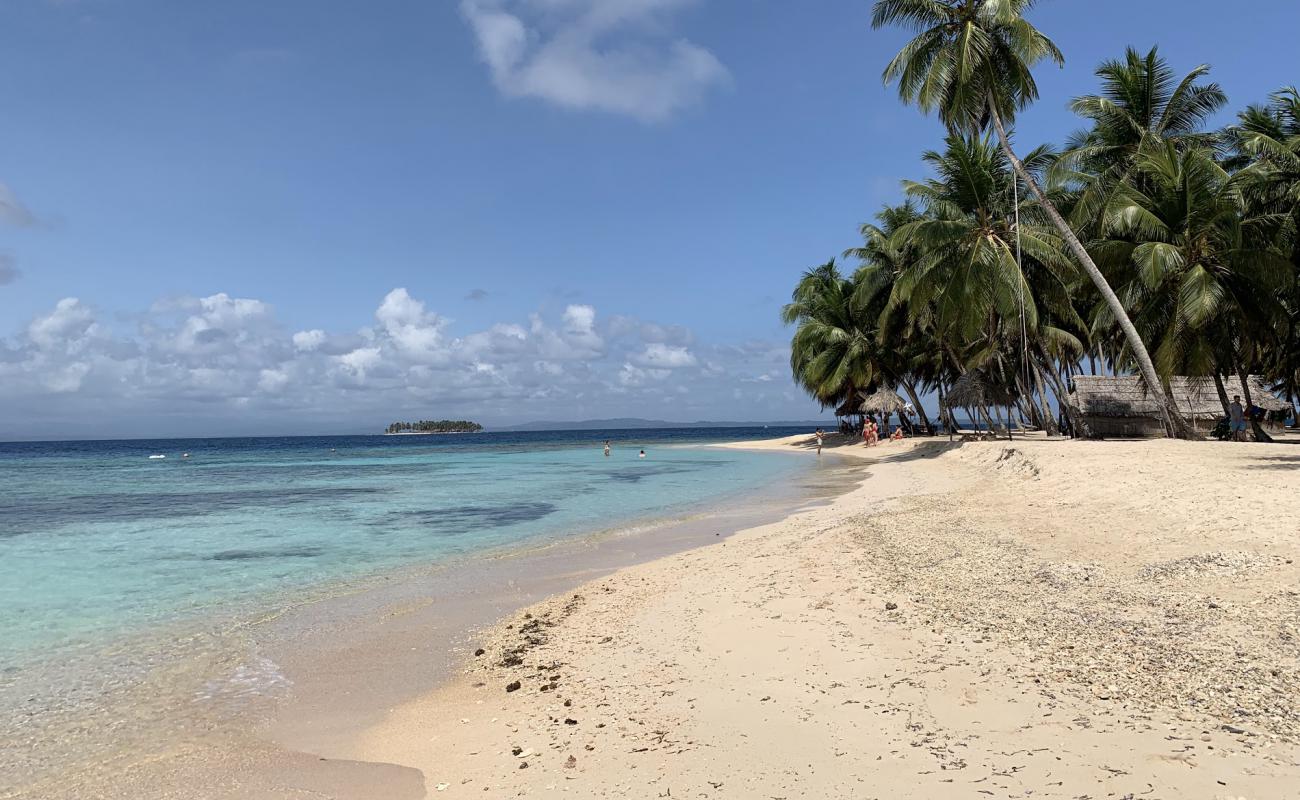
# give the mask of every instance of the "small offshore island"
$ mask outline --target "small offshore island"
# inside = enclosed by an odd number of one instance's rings
[[[477,433],[483,430],[482,426],[475,422],[464,420],[422,420],[417,422],[394,422],[385,429],[384,435],[422,435],[468,433]]]

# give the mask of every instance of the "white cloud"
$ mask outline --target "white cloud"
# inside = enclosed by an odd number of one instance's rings
[[[382,350],[377,347],[357,349],[336,357],[337,362],[358,377],[364,378],[366,372],[378,366],[382,361]]]
[[[78,342],[94,331],[94,313],[76,298],[66,298],[59,301],[50,313],[34,320],[28,327],[27,334],[36,345],[44,350],[57,350]]]
[[[390,291],[374,315],[398,349],[411,358],[428,363],[439,363],[447,361],[448,354],[444,345],[442,331],[448,322],[435,314],[426,311],[424,303],[411,297],[405,288],[398,288]]]
[[[90,365],[79,362],[74,362],[60,366],[56,366],[41,375],[42,384],[50,391],[56,393],[68,393],[75,392],[80,389],[83,379],[90,370]]]
[[[285,371],[277,369],[262,369],[259,374],[258,387],[260,390],[269,394],[275,394],[280,392],[289,384],[290,378]]]
[[[788,350],[780,341],[721,345],[696,342],[688,329],[627,317],[602,317],[592,305],[571,304],[556,314],[533,313],[526,321],[502,321],[462,333],[403,288],[377,299],[373,324],[348,333],[310,327],[295,332],[282,328],[266,302],[219,293],[203,298],[170,298],[138,312],[97,317],[95,309],[75,297],[63,299],[0,342],[0,435],[67,435],[71,425],[96,423],[85,434],[113,435],[132,419],[140,436],[182,432],[159,430],[160,424],[208,420],[211,433],[248,431],[253,423],[265,425],[267,432],[303,430],[309,422],[325,420],[345,430],[363,430],[401,416],[453,416],[492,422],[615,416],[662,416],[665,397],[673,400],[674,419],[735,417],[731,395],[738,382],[757,376],[776,376],[761,386],[774,388],[788,369]],[[812,415],[816,407],[797,395],[747,396],[755,418]]]
[[[481,55],[498,89],[509,97],[535,97],[570,109],[592,109],[632,116],[645,121],[658,121],[700,101],[709,89],[729,82],[729,72],[710,51],[682,38],[671,39],[666,33],[666,15],[693,0],[462,0],[461,11],[476,36]]]
[[[637,358],[637,362],[643,366],[671,369],[697,366],[697,359],[684,347],[672,346],[661,343],[655,342],[647,345],[644,350]]]
[[[310,352],[319,349],[325,342],[327,337],[324,331],[319,329],[296,332],[291,339],[297,351]]]

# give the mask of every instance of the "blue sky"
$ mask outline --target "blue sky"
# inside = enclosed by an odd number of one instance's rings
[[[921,175],[918,153],[940,141],[939,124],[900,104],[878,75],[904,34],[869,30],[869,0],[432,0],[179,3],[156,0],[7,0],[0,13],[0,437],[366,431],[399,417],[467,416],[489,423],[624,416],[678,420],[810,418],[819,410],[791,385],[779,309],[800,271],[854,244],[856,225],[899,195],[898,180]],[[1296,0],[1253,0],[1232,7],[1208,0],[1044,0],[1031,17],[1067,53],[1066,69],[1040,68],[1042,99],[1017,125],[1022,143],[1059,142],[1077,125],[1065,104],[1096,86],[1091,71],[1101,59],[1156,43],[1179,71],[1207,61],[1237,109],[1299,79],[1294,43],[1300,12]]]

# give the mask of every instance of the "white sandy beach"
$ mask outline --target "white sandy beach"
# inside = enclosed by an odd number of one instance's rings
[[[1152,798],[1300,798],[1300,479],[1300,446],[1176,442],[982,442],[952,446],[936,441],[834,449],[875,462],[864,484],[837,500],[705,547],[622,570],[520,612],[466,646],[467,669],[451,684],[401,706],[358,738],[352,758],[418,768],[430,797],[936,798],[941,797]],[[806,439],[743,446],[808,449]]]

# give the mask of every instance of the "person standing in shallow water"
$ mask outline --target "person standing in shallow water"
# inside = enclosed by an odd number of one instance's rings
[[[822,429],[818,428],[815,433],[817,452],[820,455],[822,451],[824,436]]]
[[[603,453],[605,457],[609,457],[611,454],[611,447],[610,442],[611,441],[607,440],[604,442]]]

